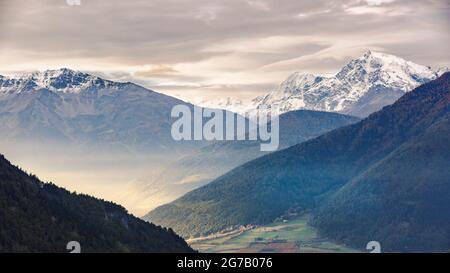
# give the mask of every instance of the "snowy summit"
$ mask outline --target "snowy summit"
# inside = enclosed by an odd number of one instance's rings
[[[328,77],[309,73],[295,72],[282,82],[279,87],[266,95],[255,98],[250,105],[233,105],[233,110],[221,103],[215,106],[221,108],[241,113],[248,112],[252,113],[259,105],[268,105],[279,108],[280,113],[303,109],[322,111],[339,112],[364,117],[380,109],[384,106],[391,104],[405,93],[424,83],[436,78],[449,69],[444,67],[436,71],[426,66],[419,65],[396,56],[378,52],[368,51],[362,56],[349,62],[336,74]],[[213,107],[213,103],[209,103],[208,107]]]

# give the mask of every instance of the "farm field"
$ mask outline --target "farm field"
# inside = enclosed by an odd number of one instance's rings
[[[314,228],[308,225],[308,217],[303,217],[298,219],[282,222],[274,223],[266,226],[262,226],[240,232],[235,232],[216,238],[207,238],[190,242],[191,247],[201,252],[212,253],[226,253],[230,252],[237,253],[305,253],[352,252],[359,252],[358,250],[352,249],[329,241],[324,238],[320,238]]]

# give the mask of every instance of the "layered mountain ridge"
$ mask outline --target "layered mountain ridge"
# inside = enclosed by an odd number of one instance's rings
[[[248,141],[218,141],[204,147],[195,152],[182,157],[169,164],[160,171],[144,176],[131,185],[129,191],[124,191],[124,197],[133,196],[133,200],[140,201],[140,207],[147,207],[145,213],[159,205],[172,201],[186,193],[211,181],[230,170],[248,161],[267,154],[267,152],[260,152],[261,141],[246,140]],[[279,118],[279,150],[302,142],[334,129],[359,121],[359,119],[351,116],[335,113],[301,110],[281,114]]]
[[[313,139],[291,147],[256,159],[234,169],[205,186],[191,192],[171,203],[160,207],[149,213],[145,219],[173,228],[185,237],[204,235],[247,224],[267,224],[281,217],[311,213],[315,215],[313,222],[324,235],[357,248],[364,248],[366,243],[373,240],[381,242],[385,251],[447,251],[450,247],[450,219],[448,214],[450,186],[448,163],[450,159],[449,141],[450,117],[450,73],[446,73],[435,80],[424,84],[403,96],[394,104],[386,107],[358,123],[338,129]]]

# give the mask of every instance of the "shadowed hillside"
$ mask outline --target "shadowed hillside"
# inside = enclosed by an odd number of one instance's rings
[[[69,192],[52,184],[44,183],[34,176],[31,176],[13,166],[0,154],[0,252],[68,252],[65,247],[69,241],[78,241],[81,245],[81,252],[193,252],[184,240],[171,231],[143,221],[131,215],[121,206],[85,195],[81,195]]]
[[[405,157],[399,167],[389,171],[383,179],[392,187],[393,191],[382,191],[385,199],[376,198],[376,203],[385,205],[384,200],[389,200],[393,206],[384,223],[394,226],[402,224],[400,214],[410,213],[410,218],[423,224],[415,227],[410,221],[411,228],[408,239],[400,235],[388,245],[388,250],[418,250],[429,249],[440,250],[447,245],[446,241],[439,243],[435,242],[448,235],[450,229],[447,210],[439,210],[427,211],[431,207],[435,208],[449,205],[448,190],[450,186],[447,165],[449,151],[445,144],[449,136],[445,133],[450,110],[450,73],[446,73],[438,79],[424,85],[405,95],[394,104],[385,108],[356,124],[341,128],[309,141],[269,155],[256,159],[233,170],[204,187],[189,193],[172,203],[156,209],[148,215],[148,219],[165,226],[170,226],[185,236],[192,236],[219,231],[228,227],[245,224],[263,224],[268,223],[290,211],[301,213],[307,211],[314,211],[332,200],[338,203],[339,190],[344,191],[353,184],[359,185],[366,184],[358,181],[377,181],[374,169],[385,163],[392,167],[393,158]],[[425,229],[429,231],[435,229],[441,230],[438,237],[431,236],[427,244],[406,246],[405,240],[411,240],[419,236],[418,232]],[[343,234],[338,235],[331,232],[333,224],[327,225],[327,219],[321,217],[317,225],[338,239],[353,236],[341,229],[334,231]],[[425,153],[429,157],[427,165],[423,163],[424,154],[414,151],[432,144],[434,148]],[[418,191],[411,195],[412,200],[404,200],[401,191],[406,189]],[[435,198],[425,198],[428,193],[422,190],[428,187],[436,187]],[[360,242],[368,239],[362,234],[354,234],[362,240],[345,240],[359,247]],[[432,179],[424,179],[432,161],[435,162]],[[388,238],[386,233],[381,232],[379,237],[369,239],[382,241]],[[340,213],[348,213],[348,219],[352,218],[353,211],[343,209]],[[384,225],[373,224],[372,230],[382,230]],[[372,212],[361,207],[353,213],[363,213]],[[353,207],[352,199],[345,198],[344,204]],[[411,210],[403,206],[405,202],[413,205]],[[332,210],[324,210],[321,215],[332,214]],[[353,224],[365,226],[365,222],[356,222]],[[405,188],[393,186],[410,184]],[[407,179],[415,174],[419,174],[412,180]],[[351,222],[339,223],[345,226]],[[415,213],[422,210],[422,214]],[[409,173],[413,168],[415,172]]]
[[[123,193],[126,199],[132,193],[136,201],[141,200],[148,208],[146,212],[162,204],[170,202],[188,192],[206,184],[236,167],[244,163],[269,153],[260,151],[261,141],[248,141],[218,141],[200,149],[173,162],[159,172],[142,178],[132,185],[131,191]],[[358,118],[337,113],[302,110],[289,112],[279,116],[279,135],[280,139],[279,150],[283,149],[310,139],[337,128],[357,122]]]

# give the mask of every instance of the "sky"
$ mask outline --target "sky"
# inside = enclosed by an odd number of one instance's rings
[[[341,1],[319,0],[168,0],[81,0],[81,5],[68,5],[67,0],[0,0],[0,74],[60,68],[65,67],[95,74],[113,80],[135,82],[157,91],[187,99],[200,98],[208,99],[229,97],[247,100],[272,90],[289,75],[296,71],[324,74],[333,74],[348,61],[358,57],[368,50],[379,51],[399,56],[417,63],[434,67],[448,66],[450,62],[450,0],[345,0]]]

